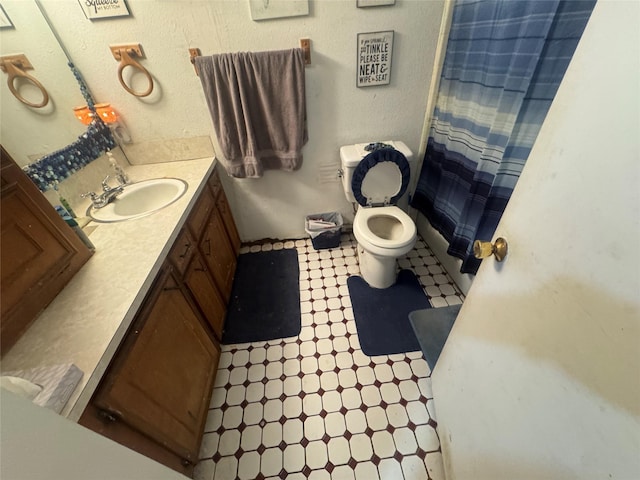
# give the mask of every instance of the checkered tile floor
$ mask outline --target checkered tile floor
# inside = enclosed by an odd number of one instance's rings
[[[315,251],[309,239],[244,246],[242,252],[289,248],[296,248],[299,255],[302,326],[300,336],[273,341],[224,346],[219,366],[195,476],[196,480],[277,479],[298,480],[444,480],[441,454],[431,389],[430,369],[420,352],[372,357],[365,356],[360,348],[347,285],[347,276],[359,274],[355,240],[351,234],[343,234],[339,249]],[[423,241],[419,238],[414,249],[398,262],[400,267],[415,271],[434,308],[461,303],[463,296]]]

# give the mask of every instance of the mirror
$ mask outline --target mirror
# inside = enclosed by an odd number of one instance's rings
[[[58,41],[41,12],[36,1],[14,0],[1,0],[1,5],[14,27],[0,29],[0,54],[4,56],[21,53],[25,54],[34,69],[27,72],[39,81],[46,89],[50,98],[49,103],[42,108],[29,107],[20,102],[10,91],[7,84],[8,77],[7,73],[1,73],[3,82],[0,86],[0,103],[2,107],[0,116],[1,128],[0,140],[5,148],[18,164],[22,167],[45,155],[72,143],[85,132],[85,127],[73,116],[73,108],[86,103],[81,93],[79,86],[68,65],[68,60],[64,48]],[[33,84],[17,79],[15,85],[21,95],[29,101],[36,102],[42,100],[42,93]]]

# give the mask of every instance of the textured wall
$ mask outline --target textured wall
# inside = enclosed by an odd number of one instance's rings
[[[307,68],[307,108],[310,140],[304,149],[304,166],[295,173],[269,172],[260,180],[224,180],[243,240],[304,236],[304,216],[311,213],[340,210],[347,215],[351,210],[336,179],[330,178],[338,168],[340,145],[372,140],[401,139],[415,152],[418,148],[444,1],[397,0],[394,6],[359,9],[355,0],[310,1],[310,15],[256,22],[251,20],[248,0],[208,1],[166,1],[128,0],[131,17],[88,21],[75,0],[43,0],[43,4],[73,59],[85,77],[97,101],[111,102],[120,112],[136,143],[155,145],[167,141],[214,135],[200,84],[189,61],[188,48],[199,47],[206,54],[252,50],[296,48],[300,37],[311,37],[313,64]],[[356,88],[356,37],[358,32],[395,31],[391,85],[365,88]],[[146,99],[135,98],[124,91],[116,77],[117,64],[109,50],[109,44],[141,43],[147,57],[141,62],[154,76],[157,89]],[[133,76],[132,81],[142,89],[141,76]]]

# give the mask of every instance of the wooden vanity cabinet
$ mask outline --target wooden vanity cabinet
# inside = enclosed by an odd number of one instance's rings
[[[192,476],[194,464],[197,460],[221,349],[219,341],[222,335],[228,297],[231,288],[237,257],[228,232],[231,227],[238,236],[230,213],[220,213],[218,201],[224,194],[221,187],[214,193],[210,179],[170,251],[159,274],[91,401],[80,420],[81,424],[188,476]]]
[[[188,474],[192,466],[197,460],[216,370],[220,355],[219,343],[215,341],[180,284],[173,267],[167,264],[163,268],[137,316],[92,401],[91,409],[86,410],[79,423],[128,446],[177,470]],[[158,446],[152,449],[149,438]]]
[[[0,338],[0,352],[5,353],[15,343],[41,311],[53,300],[92,254],[71,228],[66,224],[33,183],[11,158],[5,150],[0,147],[1,193],[1,248],[0,285],[1,289]]]
[[[194,299],[202,314],[215,334],[217,340],[221,340],[226,312],[226,304],[223,300],[207,267],[200,254],[196,243],[188,229],[183,229],[168,258],[175,265],[183,283]]]
[[[238,233],[219,179],[218,173],[214,171],[208,182],[208,187],[200,197],[198,206],[188,221],[189,228],[198,243],[199,251],[206,264],[208,270],[212,276],[226,306],[230,297],[240,244]]]
[[[230,297],[240,244],[240,239],[218,174],[215,170],[210,177],[194,208],[169,257],[181,274],[184,283],[211,327],[217,339],[221,340],[228,301]]]

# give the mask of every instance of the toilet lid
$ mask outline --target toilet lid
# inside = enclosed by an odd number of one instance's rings
[[[363,206],[372,206],[395,205],[405,192],[410,180],[410,167],[405,155],[393,148],[382,148],[367,154],[357,166],[353,174],[352,183],[352,191],[357,202]]]

